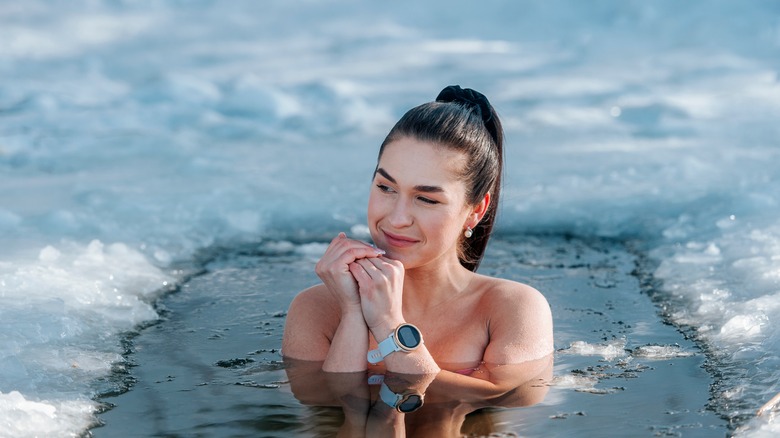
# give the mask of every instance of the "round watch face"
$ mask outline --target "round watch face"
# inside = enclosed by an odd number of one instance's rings
[[[420,345],[421,341],[421,334],[417,328],[409,324],[405,324],[400,326],[397,330],[397,337],[398,341],[401,345],[407,349],[415,349]]]
[[[411,394],[404,397],[396,406],[397,410],[403,413],[409,413],[414,411],[420,408],[423,404],[423,400],[421,396],[416,394]]]

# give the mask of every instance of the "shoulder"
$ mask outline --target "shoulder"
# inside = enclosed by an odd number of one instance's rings
[[[335,305],[332,295],[324,284],[319,284],[308,288],[298,293],[294,298],[291,304],[290,309],[307,308],[311,306],[326,306],[329,308]]]
[[[290,305],[287,315],[288,325],[290,320],[292,320],[299,324],[304,323],[308,324],[326,321],[333,318],[337,320],[340,316],[338,304],[333,296],[324,284],[318,284],[302,291],[295,296]]]
[[[282,351],[285,356],[292,358],[310,360],[322,360],[327,352],[328,347],[338,325],[340,314],[338,306],[333,297],[324,285],[320,284],[307,289],[299,293],[292,301],[287,313],[282,345]]]
[[[528,285],[510,280],[481,276],[480,280],[484,289],[482,296],[482,304],[497,310],[505,309],[512,312],[521,310],[528,311],[539,312],[550,314],[550,308],[548,302],[542,293],[536,289]]]
[[[553,328],[552,313],[548,302],[544,295],[531,286],[510,280],[482,277],[484,290],[480,305],[488,322],[491,343],[496,342],[492,350],[496,357],[485,357],[486,362],[508,363],[536,359],[553,352]]]

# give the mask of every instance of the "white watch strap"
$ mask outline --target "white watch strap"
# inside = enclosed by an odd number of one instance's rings
[[[368,385],[378,385],[383,383],[384,379],[384,375],[382,374],[373,374],[368,377],[367,381]]]
[[[413,412],[420,408],[423,404],[423,394],[411,393],[401,394],[395,393],[383,382],[381,385],[379,392],[379,397],[384,403],[402,413],[408,413]],[[413,404],[406,404],[411,401]]]
[[[396,342],[394,337],[394,333],[391,333],[390,336],[378,344],[378,349],[372,350],[368,352],[367,358],[370,363],[375,364],[380,362],[388,355],[393,352],[402,350],[398,346]]]
[[[379,394],[380,398],[384,403],[393,408],[396,409],[398,404],[402,399],[402,397],[394,392],[384,383],[382,383],[380,389]]]

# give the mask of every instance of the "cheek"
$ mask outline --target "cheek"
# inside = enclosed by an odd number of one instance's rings
[[[369,197],[368,204],[367,213],[369,225],[373,223],[379,214],[379,203],[377,197],[372,193]]]
[[[383,201],[382,197],[372,193],[369,197],[367,211],[367,222],[372,238],[376,238],[375,233],[377,224],[387,213],[386,201]]]
[[[468,215],[460,211],[453,211],[446,222],[446,226],[442,226],[442,234],[446,234],[446,239],[455,244],[459,242],[463,235]]]
[[[446,246],[458,239],[460,231],[460,225],[453,215],[440,212],[436,214],[431,214],[419,220],[426,222],[426,228],[430,236],[436,236],[436,240]]]

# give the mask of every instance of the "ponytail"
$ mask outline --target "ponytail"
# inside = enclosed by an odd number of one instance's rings
[[[490,203],[482,220],[473,228],[471,238],[461,237],[459,248],[459,258],[462,265],[472,271],[476,271],[482,259],[495,222],[500,193],[503,168],[503,130],[497,113],[485,96],[474,90],[455,85],[444,88],[438,95],[435,102],[430,102],[411,109],[397,122],[380,147],[379,158],[386,145],[402,137],[409,137],[443,146],[464,153],[467,158],[467,166],[460,172],[467,189],[467,201],[469,205],[476,205],[490,192]]]

